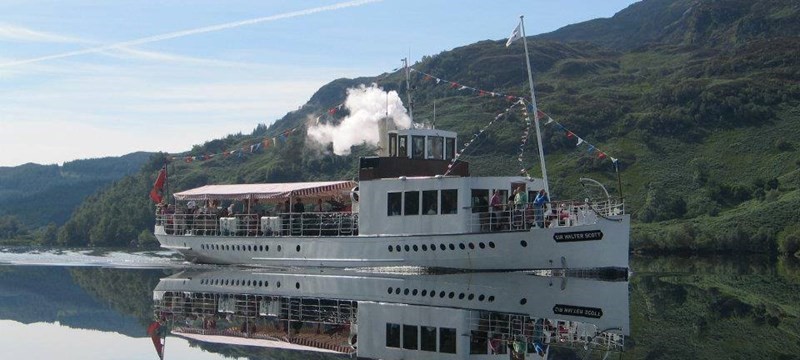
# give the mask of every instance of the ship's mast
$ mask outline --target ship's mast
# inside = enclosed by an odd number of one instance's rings
[[[552,199],[554,195],[550,192],[543,149],[537,104],[534,91],[534,87],[530,62],[525,33],[523,16],[521,14],[520,18],[521,32],[523,42],[525,50],[526,62],[528,74],[531,97],[531,111],[533,114],[537,137],[538,148],[544,188],[550,199]]]
[[[410,69],[408,63],[408,58],[404,58],[402,59],[404,66],[404,70],[406,78],[406,88],[408,107],[410,120],[413,124],[413,104],[411,99],[410,76]]]

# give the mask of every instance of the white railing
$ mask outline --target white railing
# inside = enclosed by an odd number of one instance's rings
[[[308,212],[306,213],[287,213],[274,216],[260,216],[256,214],[239,214],[228,217],[219,217],[213,214],[156,214],[156,225],[163,225],[166,233],[170,235],[195,236],[243,236],[247,237],[262,236],[346,236],[358,234],[358,214],[346,212]]]
[[[471,228],[477,232],[488,232],[528,230],[534,227],[545,228],[578,226],[595,224],[599,217],[609,217],[624,214],[624,202],[617,199],[610,199],[602,202],[568,201],[562,201],[546,203],[543,207],[537,207],[531,203],[515,206],[505,205],[498,209],[494,209],[488,206],[478,207],[471,207],[473,214],[471,221]]]

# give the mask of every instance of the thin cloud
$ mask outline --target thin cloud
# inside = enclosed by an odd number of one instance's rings
[[[355,7],[382,1],[383,0],[357,0],[329,5],[258,18],[222,24],[163,34],[97,47],[28,59],[4,63],[0,63],[0,67],[5,67],[14,66],[56,59],[123,48],[177,38],[203,33],[219,31],[238,27],[284,19],[309,15],[322,12],[338,10],[346,8]]]
[[[78,38],[40,31],[33,30],[28,28],[7,24],[0,23],[0,41],[31,42],[65,43],[91,43],[89,42]]]

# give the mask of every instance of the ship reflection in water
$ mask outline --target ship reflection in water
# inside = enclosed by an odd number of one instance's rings
[[[164,347],[167,335],[180,337],[208,350],[236,347],[239,354],[280,349],[316,352],[318,357],[327,353],[331,356],[390,359],[531,359],[593,356],[602,358],[622,352],[629,334],[628,281],[605,281],[573,277],[551,277],[520,273],[467,273],[428,275],[363,272],[341,270],[307,271],[226,268],[208,271],[185,271],[160,280],[153,293],[155,320],[149,329],[157,352],[169,359],[169,350]]]

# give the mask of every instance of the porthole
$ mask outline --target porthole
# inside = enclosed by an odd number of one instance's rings
[[[520,245],[523,247],[527,247],[528,243],[527,245],[527,241],[523,240],[521,242],[520,240]]]
[[[526,298],[522,298],[520,301],[520,305],[525,305],[527,303],[527,299]]]
[[[396,251],[400,252],[401,251],[401,247],[400,245],[396,245]]]
[[[489,243],[489,247],[491,248],[495,248],[495,243],[491,241]]]
[[[445,244],[440,244],[440,249],[444,251],[445,249],[446,251],[446,248]]]
[[[468,246],[470,249],[475,249],[475,247],[473,243],[469,243]]]
[[[461,301],[462,300],[465,298],[465,294],[464,293],[460,293],[458,297]]]
[[[276,284],[276,287],[279,288],[281,287],[281,284],[279,280]]]
[[[252,251],[252,249],[251,245],[248,245],[247,247],[247,251]]]
[[[478,296],[478,301],[482,301],[480,302],[484,301],[485,297],[482,293],[481,295]]]
[[[390,286],[387,290],[388,295],[389,294],[392,294],[392,290],[393,290]]]
[[[400,289],[398,286],[396,289],[395,287],[395,294],[398,295],[399,295],[401,290]]]
[[[427,296],[427,290],[422,290],[421,295],[422,296]]]
[[[474,299],[474,293],[473,295],[472,293],[468,295],[467,299],[471,301],[472,300]]]
[[[247,280],[247,286],[251,286],[251,280]]]
[[[300,252],[301,248],[300,244],[299,246],[298,244],[296,247],[296,252]]]
[[[265,247],[265,251],[267,251],[268,253],[269,249],[269,245],[266,245]]]
[[[264,287],[269,287],[269,282],[267,281],[264,282]]]
[[[480,242],[478,246],[480,247],[478,248],[485,249],[485,244],[482,242]]]
[[[280,245],[277,246],[277,250],[279,253],[282,249],[282,246]]]
[[[417,289],[413,289],[412,291],[412,295],[415,296],[417,295],[418,291]]]
[[[430,293],[430,297],[432,298],[436,296],[436,294],[435,290],[431,290]]]
[[[393,248],[390,244],[388,247],[388,251],[391,252],[393,252]]]
[[[449,298],[451,299],[455,297],[455,293],[454,292],[450,292],[448,295],[448,299]]]
[[[451,250],[455,250],[455,245],[451,243],[452,244],[449,244],[450,251]]]
[[[440,291],[439,296],[440,298],[444,298],[446,293],[444,291]]]
[[[410,291],[407,287],[406,290],[405,288],[403,294],[407,296],[407,294],[408,296]]]
[[[404,249],[406,252],[410,251],[410,246],[408,245],[404,245]]]
[[[264,250],[264,246],[262,245],[260,246],[259,247],[259,251],[263,252]]]
[[[422,251],[427,251],[427,245],[425,244],[423,244],[421,248],[422,248]]]
[[[417,245],[413,245],[413,249],[416,253],[419,249]]]
[[[460,243],[459,246],[460,249],[464,250],[465,248],[465,247],[464,243]]]
[[[490,295],[487,299],[489,302],[493,302],[495,299],[495,297]]]
[[[435,244],[431,244],[430,247],[431,251],[435,251],[436,249],[436,248]]]
[[[300,289],[300,285],[299,282],[296,282],[295,287],[296,289]]]
[[[259,287],[263,287],[263,281],[259,280],[258,285]]]

